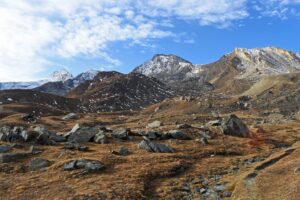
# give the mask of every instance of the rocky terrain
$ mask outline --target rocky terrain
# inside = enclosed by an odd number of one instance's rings
[[[300,89],[299,54],[276,48],[264,48],[262,49],[237,49],[213,63],[205,65],[195,65],[174,55],[157,55],[151,60],[135,69],[132,73],[124,74],[117,72],[101,72],[94,76],[75,77],[61,76],[63,81],[49,83],[33,90],[4,90],[0,92],[0,199],[170,199],[203,199],[212,200],[229,199],[298,200],[300,193]]]

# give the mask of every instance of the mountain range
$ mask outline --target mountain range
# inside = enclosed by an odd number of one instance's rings
[[[176,55],[168,55],[160,54],[154,55],[152,59],[140,65],[128,74],[122,74],[118,72],[101,72],[93,70],[82,73],[75,77],[65,70],[54,72],[48,79],[36,82],[21,83],[0,83],[0,88],[5,90],[12,89],[29,89],[33,92],[39,92],[62,96],[67,98],[78,99],[81,105],[75,108],[81,108],[81,111],[90,112],[94,112],[124,110],[139,109],[151,104],[159,102],[167,98],[177,96],[193,96],[198,97],[213,93],[228,95],[240,95],[251,89],[257,83],[271,76],[283,76],[287,74],[300,73],[300,54],[274,47],[265,47],[267,48],[247,49],[238,48],[225,55],[215,62],[203,65],[194,64]]]

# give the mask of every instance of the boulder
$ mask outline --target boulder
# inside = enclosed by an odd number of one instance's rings
[[[98,132],[99,132],[98,127],[93,127],[85,126],[77,124],[76,124],[69,133],[65,134],[65,136],[69,142],[84,143],[91,141]]]
[[[114,130],[112,134],[113,137],[118,139],[127,140],[129,138],[130,130],[131,129],[122,128],[120,129]]]
[[[143,149],[149,152],[162,153],[171,153],[175,152],[174,149],[168,146],[163,144],[155,143],[151,141],[146,137],[144,137],[144,141],[143,139],[138,145],[138,148]]]
[[[49,160],[42,158],[35,158],[31,160],[29,164],[29,170],[32,171],[36,171],[50,166],[51,162]]]
[[[153,122],[148,124],[147,127],[148,128],[152,129],[157,128],[158,128],[163,125],[161,121],[153,121]]]
[[[76,119],[77,117],[78,116],[74,113],[70,113],[66,115],[61,119],[65,120]]]
[[[172,130],[166,133],[169,135],[170,135],[171,138],[181,140],[189,140],[192,138],[185,133],[181,131],[177,130]]]
[[[101,170],[104,169],[104,164],[99,161],[95,160],[91,160],[81,159],[79,160],[72,160],[68,162],[64,165],[64,169],[65,171],[69,171],[79,169],[81,169],[87,172],[96,172]]]
[[[222,124],[223,132],[225,135],[229,135],[237,137],[249,137],[249,130],[246,124],[240,119],[235,115],[231,115],[225,119]]]

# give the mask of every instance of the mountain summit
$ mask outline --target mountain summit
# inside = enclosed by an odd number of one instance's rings
[[[63,70],[56,71],[51,74],[49,78],[49,80],[50,82],[54,82],[63,81],[63,82],[73,78],[73,75],[65,69],[61,69]]]

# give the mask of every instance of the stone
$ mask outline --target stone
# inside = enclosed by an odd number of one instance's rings
[[[67,137],[67,141],[71,142],[84,143],[91,141],[98,132],[99,131],[97,127],[81,126],[77,124],[72,128],[72,130],[64,137]]]
[[[185,129],[193,127],[192,126],[188,124],[180,124],[175,127],[179,129]]]
[[[93,140],[94,140],[95,143],[102,144],[107,144],[108,142],[108,141],[107,137],[103,131],[101,131],[95,135]]]
[[[143,139],[138,145],[138,148],[143,149],[149,152],[162,153],[173,153],[175,152],[174,149],[166,145],[152,142],[146,137],[144,137],[144,141]]]
[[[77,114],[73,113],[70,113],[66,115],[61,119],[66,120],[76,119],[77,118]]]
[[[222,197],[228,198],[232,196],[232,192],[228,191],[224,191],[226,192],[223,192]]]
[[[19,160],[27,158],[30,154],[31,153],[24,152],[21,152],[17,153],[9,153],[1,154],[0,157],[0,163],[4,163],[15,162]]]
[[[191,137],[184,133],[184,132],[176,130],[172,130],[166,133],[169,135],[170,135],[171,138],[181,140],[190,140],[191,138]]]
[[[79,160],[72,160],[66,163],[63,168],[64,168],[65,171],[69,171],[79,169],[81,169],[87,172],[96,172],[101,170],[104,169],[104,164],[99,161],[95,160],[91,160],[81,159]]]
[[[160,121],[155,121],[153,122],[148,124],[147,127],[148,128],[154,129],[155,128],[160,128],[158,127],[162,126],[162,122]]]
[[[50,136],[53,134],[45,128],[40,126],[36,126],[38,127],[34,128],[34,132],[38,133],[38,136],[36,138],[36,142],[40,144],[48,145],[52,145],[56,143],[54,141],[50,139]]]
[[[162,135],[162,133],[155,131],[150,131],[148,132],[144,133],[146,134],[139,134],[145,136],[149,139],[152,140],[159,139]]]
[[[84,151],[82,152],[88,151],[88,147],[83,145],[78,144],[80,143],[74,142],[67,142],[64,144],[64,148],[67,149],[71,150],[75,150]]]
[[[120,129],[114,130],[112,134],[113,137],[118,139],[127,140],[129,137],[130,129],[122,128]]]
[[[71,160],[73,161],[70,161],[64,164],[64,170],[67,171],[73,170],[76,169],[76,165],[77,161],[75,160]]]
[[[222,120],[218,119],[217,120],[213,120],[206,123],[206,126],[221,126],[222,124]]]
[[[21,118],[22,120],[27,122],[34,123],[36,122],[38,118],[33,114],[25,114],[21,116]]]
[[[43,152],[43,149],[41,149],[35,146],[31,146],[29,149],[29,151],[30,153],[36,155],[34,154],[39,154]]]
[[[60,135],[53,133],[49,136],[49,139],[55,142],[61,143],[59,142],[65,142],[67,139],[61,135]]]
[[[204,137],[203,137],[199,139],[196,139],[196,142],[198,142],[204,145],[208,145],[208,140]]]
[[[29,165],[29,170],[32,171],[36,171],[50,166],[51,162],[49,160],[42,158],[36,158],[32,159]]]
[[[250,132],[246,124],[240,119],[235,115],[230,115],[229,117],[224,120],[222,124],[223,132],[226,136],[227,135],[238,137],[249,137],[249,132]]]
[[[218,184],[213,187],[214,191],[219,192],[226,190],[225,189],[225,185],[218,183],[220,184]]]
[[[112,151],[113,154],[122,156],[126,156],[130,153],[129,152],[128,148],[127,148],[123,146],[117,151]]]
[[[6,145],[0,145],[0,153],[6,153],[10,151],[11,151],[12,148],[10,146]]]

